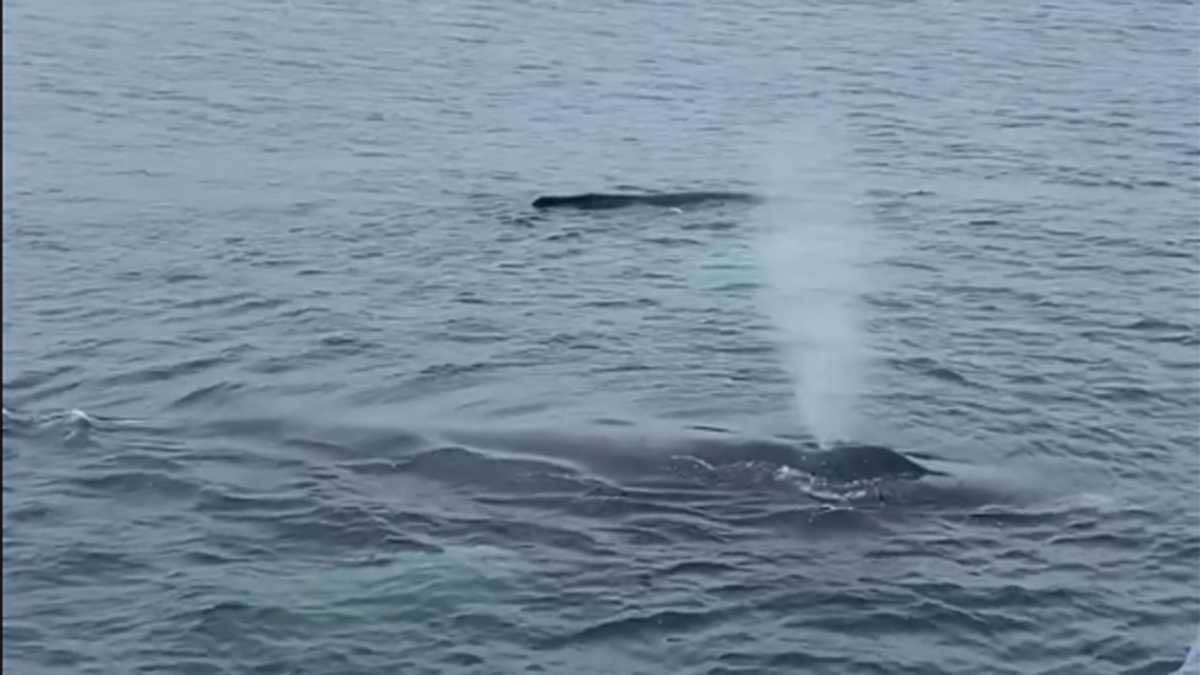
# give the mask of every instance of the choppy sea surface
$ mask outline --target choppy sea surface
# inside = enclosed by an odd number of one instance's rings
[[[1200,625],[1200,32],[1196,2],[781,2],[395,2],[360,0],[180,3],[3,0],[3,653],[5,673],[1168,673],[1180,671]],[[751,457],[719,467],[679,453],[701,432],[720,439],[846,437],[921,454],[952,468],[947,482],[830,487],[788,465]],[[537,194],[633,189],[769,192],[766,205],[535,211]]]

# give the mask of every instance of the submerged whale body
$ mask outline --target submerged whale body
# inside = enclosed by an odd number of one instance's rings
[[[824,450],[811,439],[792,436],[747,436],[736,430],[710,426],[677,427],[673,424],[635,423],[605,418],[569,428],[531,428],[503,421],[469,428],[420,425],[421,429],[357,420],[353,424],[248,418],[221,421],[204,432],[227,435],[266,434],[265,439],[312,449],[323,457],[329,452],[361,459],[388,457],[396,461],[391,466],[457,484],[506,489],[525,480],[569,492],[574,485],[602,485],[633,490],[667,488],[689,491],[714,485],[735,491],[744,488],[794,495],[796,490],[823,503],[829,499],[935,508],[972,508],[990,505],[1032,503],[1078,487],[1074,481],[1064,486],[1053,470],[992,466],[864,443],[841,443]],[[5,434],[11,425],[6,417]]]
[[[1019,483],[1012,472],[864,443],[840,443],[826,449],[806,440],[777,437],[747,437],[724,430],[701,433],[676,431],[664,433],[627,427],[623,430],[569,431],[502,429],[438,432],[441,448],[454,448],[478,456],[556,465],[565,470],[625,486],[692,486],[694,480],[715,480],[724,485],[773,486],[789,491],[796,487],[819,501],[846,499],[922,507],[969,508],[1039,499],[1047,493],[1040,476],[1023,476]],[[462,471],[466,465],[457,462],[455,471]]]
[[[552,208],[575,208],[585,210],[599,210],[641,205],[668,207],[682,207],[708,202],[757,203],[763,201],[761,197],[752,193],[728,191],[690,191],[686,192],[652,193],[586,193],[571,195],[548,195],[539,197],[533,201],[532,206],[539,209]]]
[[[713,467],[723,467],[753,463],[801,471],[827,483],[852,483],[861,481],[918,479],[927,476],[945,475],[895,450],[883,446],[849,443],[838,444],[827,450],[821,450],[814,445],[781,439],[745,438],[730,434],[691,434],[660,437],[643,434],[631,437],[605,434],[503,431],[445,433],[446,438],[485,452],[496,451],[545,460],[565,462],[605,474],[635,476],[654,473],[672,459],[692,459]]]

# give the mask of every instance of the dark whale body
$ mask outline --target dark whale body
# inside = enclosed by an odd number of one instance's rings
[[[890,479],[905,480],[945,474],[927,467],[910,457],[887,447],[867,444],[845,443],[823,450],[811,444],[772,438],[747,438],[728,433],[667,435],[639,434],[635,436],[579,433],[477,431],[448,433],[446,439],[466,444],[474,449],[499,451],[550,460],[566,461],[611,475],[642,475],[663,467],[662,461],[682,458],[700,461],[712,467],[720,467],[756,463],[801,471],[827,483],[850,483]]]
[[[779,437],[748,437],[731,430],[662,430],[631,426],[576,431],[500,428],[451,431],[443,429],[434,440],[437,447],[495,458],[532,461],[534,466],[547,463],[627,488],[675,486],[694,487],[693,480],[751,487],[778,486],[788,492],[796,486],[819,502],[831,498],[920,507],[971,508],[993,504],[1027,502],[1046,495],[1042,476],[1028,475],[865,443],[836,443],[826,449],[806,439]],[[459,462],[454,471],[463,471],[471,464]]]
[[[865,443],[836,443],[824,449],[808,438],[793,436],[747,436],[737,430],[706,425],[680,428],[672,423],[639,423],[607,418],[549,428],[531,428],[518,423],[499,421],[469,428],[419,425],[415,428],[386,421],[356,420],[348,426],[343,422],[248,417],[204,423],[199,430],[206,434],[285,443],[290,453],[298,446],[326,458],[331,451],[340,459],[365,460],[372,467],[380,457],[391,457],[395,465],[434,478],[489,488],[509,485],[514,472],[524,477],[547,477],[557,490],[571,483],[558,483],[559,476],[578,476],[632,489],[664,487],[689,489],[716,484],[724,489],[781,487],[789,495],[794,487],[822,502],[829,497],[937,508],[970,508],[998,504],[1034,503],[1045,498],[1057,498],[1077,487],[1071,478],[1060,479],[1057,462],[1038,468],[998,467]],[[16,432],[12,411],[5,409],[5,433]]]
[[[550,195],[538,197],[532,204],[534,208],[575,208],[585,210],[600,210],[642,205],[665,207],[681,207],[710,202],[759,203],[763,198],[752,193],[725,191],[689,191],[687,192],[652,193],[586,193],[560,196]]]
[[[717,465],[735,462],[757,461],[795,469],[831,483],[848,483],[884,479],[918,479],[925,476],[945,474],[922,465],[912,458],[888,447],[868,444],[842,443],[825,450],[772,440],[750,440],[729,442],[697,441],[690,454],[698,459]]]

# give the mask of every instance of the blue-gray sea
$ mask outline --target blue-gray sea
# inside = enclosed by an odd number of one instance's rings
[[[3,0],[3,652],[5,673],[758,673],[1151,674],[1181,670],[1200,625],[1200,18],[1196,2],[922,0],[678,2],[288,0],[191,2]],[[755,455],[720,466],[687,454],[698,434],[735,450],[758,441],[878,443],[946,468],[948,476],[835,485]],[[531,208],[538,194],[698,189],[752,191],[767,201],[585,211]]]

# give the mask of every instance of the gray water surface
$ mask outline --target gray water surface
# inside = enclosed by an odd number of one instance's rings
[[[1170,673],[1181,665],[1200,625],[1200,384],[1200,89],[1196,3],[761,2],[722,5],[657,2],[387,3],[377,0],[180,3],[4,0],[3,147],[4,665],[18,673]],[[731,435],[809,438],[795,401],[820,383],[798,382],[765,299],[762,228],[801,226],[828,215],[865,236],[856,267],[795,265],[793,280],[819,288],[832,268],[854,280],[863,364],[854,405],[858,439],[929,454],[957,470],[961,484],[828,492],[783,466],[708,467],[674,459],[637,473],[612,458],[704,425]],[[622,189],[770,191],[780,209],[741,205],[540,213],[529,207],[536,195]],[[497,455],[485,440],[494,428],[565,435]],[[444,429],[486,430],[477,445],[446,440]],[[805,177],[784,185],[767,178],[780,165]],[[564,448],[596,462],[551,461]],[[788,310],[823,321],[808,304]]]

